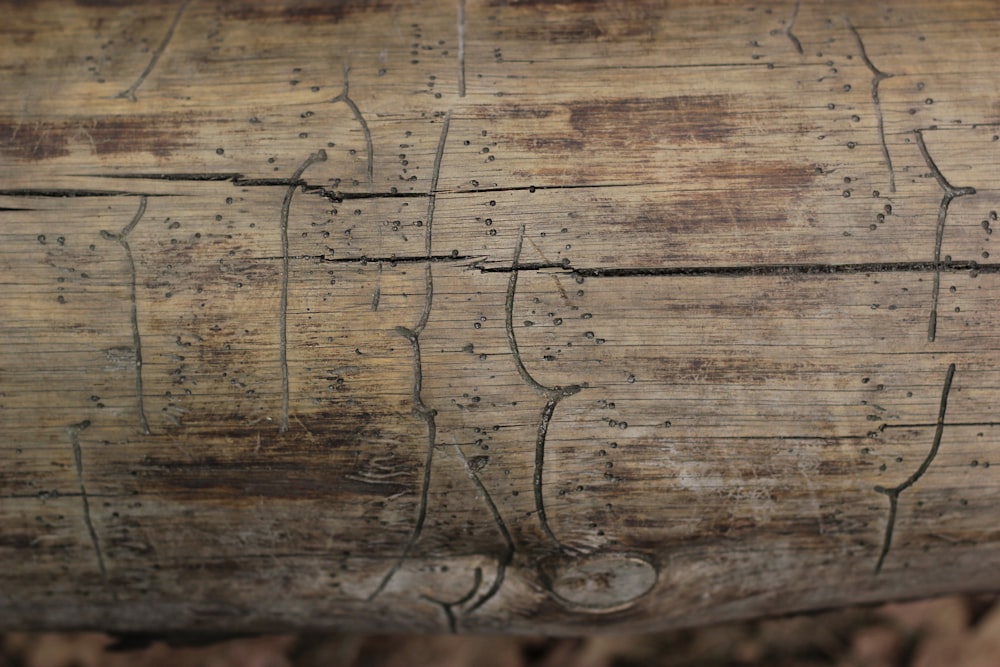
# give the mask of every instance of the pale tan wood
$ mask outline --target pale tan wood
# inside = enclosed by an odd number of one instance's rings
[[[328,628],[540,632],[659,628],[870,601],[1000,588],[997,525],[1000,374],[998,265],[990,255],[1000,202],[1000,43],[995,2],[674,2],[218,3],[183,0],[150,4],[43,2],[5,5],[0,56],[0,433],[0,622],[4,627],[224,631]]]

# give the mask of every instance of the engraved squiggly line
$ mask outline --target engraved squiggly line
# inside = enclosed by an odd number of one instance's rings
[[[96,559],[100,575],[105,586],[110,592],[113,599],[117,601],[117,593],[111,586],[100,542],[91,515],[88,495],[84,479],[82,448],[80,444],[80,434],[90,426],[90,421],[86,421],[68,426],[67,431],[71,444],[82,506],[84,520]]]
[[[153,52],[149,61],[145,69],[141,72],[139,76],[127,89],[116,94],[113,99],[127,99],[133,102],[137,102],[136,92],[146,79],[155,67],[171,40],[176,29],[183,15],[190,4],[192,0],[184,0],[178,8],[170,25],[164,37],[161,42]]]
[[[279,312],[279,360],[281,372],[282,392],[282,404],[279,431],[286,432],[289,427],[289,376],[287,358],[287,326],[288,292],[290,265],[288,233],[288,225],[291,203],[295,192],[302,183],[301,177],[308,168],[317,162],[324,162],[327,158],[326,152],[321,149],[307,158],[293,174],[286,190],[281,209],[280,225],[282,256],[282,276]]]
[[[116,242],[124,249],[130,272],[130,287],[131,327],[135,359],[137,406],[141,431],[145,434],[149,434],[150,430],[144,409],[144,400],[142,366],[143,362],[141,340],[138,324],[136,268],[132,251],[127,239],[128,235],[133,231],[144,215],[146,210],[148,199],[147,195],[141,195],[138,209],[129,223],[123,227],[120,232],[115,233],[104,230],[100,231],[102,238]]]
[[[474,612],[495,596],[504,582],[507,567],[511,564],[515,551],[515,546],[511,535],[492,497],[476,472],[470,465],[464,453],[459,445],[455,444],[454,446],[465,466],[467,474],[482,495],[505,542],[505,550],[502,556],[497,558],[497,572],[489,589],[468,608],[465,613],[470,614]]]
[[[879,96],[879,87],[881,82],[895,75],[882,71],[874,65],[869,56],[861,36],[848,18],[847,25],[857,42],[864,63],[872,74],[871,95],[877,119],[878,131],[883,158],[888,170],[890,182],[890,192],[896,192],[895,175],[890,153],[887,146],[884,127],[884,119]]]
[[[428,441],[416,521],[409,539],[397,561],[385,575],[368,599],[372,600],[382,592],[398,571],[421,536],[427,512],[429,491],[436,439],[436,411],[426,405],[422,396],[422,364],[419,337],[428,322],[433,303],[432,242],[433,220],[441,166],[450,125],[451,111],[445,115],[433,165],[425,227],[425,301],[418,323],[411,329],[400,326],[394,330],[410,342],[414,357],[413,413],[426,423]]]
[[[956,368],[953,362],[948,368],[942,391],[934,438],[929,452],[917,470],[902,483],[892,488],[888,488],[878,485],[874,486],[874,491],[888,497],[890,505],[882,548],[874,570],[875,576],[880,573],[891,546],[898,505],[898,498],[901,493],[915,484],[927,471],[938,453],[943,435],[948,400]]]
[[[934,263],[935,267],[932,296],[932,302],[928,327],[928,341],[933,342],[936,337],[936,329],[942,267],[941,256],[946,221],[949,207],[953,199],[962,196],[976,194],[976,189],[972,187],[955,187],[948,182],[932,158],[924,140],[922,130],[918,129],[914,131],[919,149],[924,160],[939,185],[944,191],[938,212],[934,251]]]
[[[367,181],[369,190],[373,189],[374,179],[374,151],[372,135],[368,124],[356,102],[349,96],[349,66],[345,66],[343,76],[343,84],[341,93],[329,101],[333,103],[343,102],[348,106],[361,128],[366,142],[367,158]]]
[[[505,309],[505,326],[507,338],[516,369],[522,380],[538,394],[546,399],[537,429],[533,475],[533,488],[536,510],[541,528],[547,537],[563,551],[572,552],[573,550],[562,544],[553,532],[548,522],[544,505],[543,486],[543,478],[545,447],[548,430],[555,409],[563,398],[574,395],[583,389],[578,385],[548,387],[538,382],[527,370],[521,357],[513,325],[513,310],[519,271],[519,262],[524,238],[525,226],[521,225],[515,246],[513,260],[507,287]]]
[[[793,44],[800,55],[804,54],[804,49],[799,39],[793,32],[794,25],[800,9],[800,4],[801,0],[795,0],[793,10],[788,24],[784,31],[785,34]]]
[[[477,567],[474,572],[474,582],[469,592],[453,602],[445,602],[432,596],[420,595],[421,598],[439,605],[445,613],[448,624],[449,630],[452,634],[456,634],[458,630],[457,618],[454,613],[453,608],[462,605],[472,599],[482,582],[482,569]]]

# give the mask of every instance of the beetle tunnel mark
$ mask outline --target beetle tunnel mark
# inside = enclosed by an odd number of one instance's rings
[[[882,81],[895,76],[882,71],[874,65],[868,54],[864,43],[859,33],[849,19],[846,22],[858,45],[863,62],[872,74],[871,95],[876,115],[880,145],[889,175],[890,192],[896,192],[895,174],[890,154],[886,143],[883,113],[879,95],[879,87]]]
[[[411,534],[398,559],[385,575],[368,599],[372,600],[380,594],[399,570],[421,536],[428,509],[428,499],[432,468],[437,437],[436,412],[423,401],[423,371],[419,338],[428,322],[433,304],[433,222],[440,171],[450,126],[451,114],[450,109],[444,118],[432,170],[425,225],[425,299],[423,309],[417,324],[412,329],[402,326],[396,327],[396,331],[410,342],[414,358],[414,379],[412,391],[413,414],[425,422],[428,442],[426,451],[416,520]],[[450,615],[450,607],[445,610]]]
[[[953,363],[948,367],[943,386],[934,436],[930,450],[918,469],[899,485],[889,488],[877,485],[872,488],[877,493],[885,495],[889,500],[889,511],[887,519],[882,548],[874,570],[875,575],[880,574],[891,547],[900,494],[915,484],[927,471],[937,455],[943,435],[948,399],[957,365]]]
[[[954,187],[943,175],[930,154],[923,136],[923,130],[914,130],[919,149],[926,164],[935,179],[944,192],[938,209],[936,233],[934,247],[934,262],[935,268],[932,292],[932,301],[929,318],[927,340],[931,342],[935,341],[936,333],[941,272],[941,257],[943,241],[949,206],[954,199],[961,196],[976,194],[976,189],[972,187]]]
[[[114,600],[118,599],[117,593],[111,586],[101,545],[91,515],[89,500],[84,478],[83,458],[80,437],[81,433],[90,426],[90,422],[86,420],[79,423],[69,425],[66,429],[71,444],[82,507],[83,517],[95,556],[101,579]]]
[[[505,329],[508,342],[517,371],[523,381],[536,393],[546,399],[537,428],[533,474],[533,488],[536,511],[542,530],[555,546],[565,552],[574,552],[556,537],[548,522],[544,504],[543,487],[543,475],[546,439],[553,414],[560,401],[581,391],[581,385],[570,385],[566,387],[555,386],[549,387],[538,382],[528,371],[523,362],[517,342],[513,324],[514,303],[519,271],[519,262],[524,238],[525,226],[521,225],[517,239],[506,293],[505,308]]]
[[[127,99],[133,102],[137,102],[136,92],[156,66],[160,58],[172,39],[175,31],[180,21],[192,0],[184,0],[178,8],[163,38],[160,43],[154,50],[147,65],[134,82],[126,89],[113,96],[114,99]]]
[[[142,433],[149,434],[150,430],[144,408],[144,398],[142,364],[142,342],[138,322],[137,293],[137,281],[135,261],[127,236],[133,231],[145,214],[148,200],[147,196],[142,195],[136,212],[130,222],[117,233],[101,230],[100,235],[106,240],[116,241],[124,250],[130,273],[129,291],[130,307],[130,320],[135,360],[135,385],[140,426]]]
[[[279,359],[282,387],[282,404],[279,431],[286,432],[289,427],[289,378],[287,358],[287,321],[290,262],[289,252],[288,225],[291,203],[303,173],[315,163],[328,160],[326,152],[321,149],[307,158],[293,174],[283,199],[280,220],[280,225],[282,256],[282,274],[279,313]]]

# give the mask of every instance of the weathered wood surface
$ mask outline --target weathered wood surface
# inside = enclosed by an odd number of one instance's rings
[[[1000,9],[995,2],[754,0],[745,2],[216,2],[184,0],[150,4],[42,2],[8,4],[0,32],[0,319],[0,626],[99,627],[121,630],[237,630],[338,627],[521,632],[644,629],[936,593],[1000,588],[1000,418],[1000,265],[989,256],[1000,203]]]

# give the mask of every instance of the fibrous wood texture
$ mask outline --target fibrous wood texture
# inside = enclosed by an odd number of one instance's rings
[[[119,630],[240,630],[335,627],[518,632],[647,629],[843,604],[1000,587],[998,361],[1000,265],[990,258],[1000,202],[1000,12],[995,2],[754,0],[746,2],[218,2],[184,0],[149,4],[38,2],[4,6],[0,63],[0,346],[0,624],[10,627],[94,626]]]

